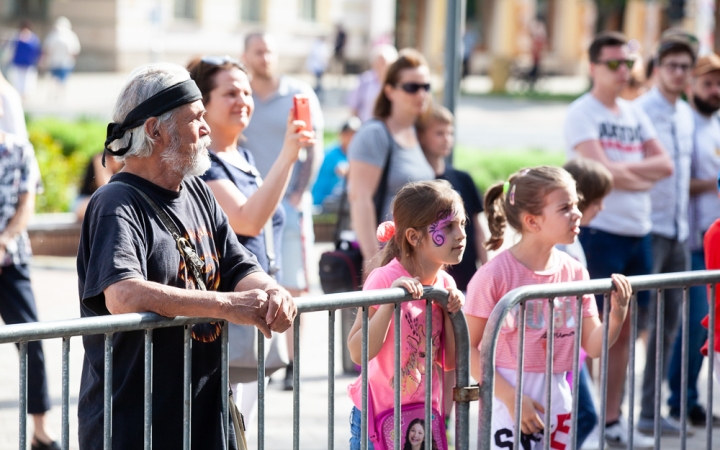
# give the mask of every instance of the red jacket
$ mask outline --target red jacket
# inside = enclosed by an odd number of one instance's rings
[[[720,218],[712,224],[706,233],[704,239],[704,247],[706,268],[709,270],[720,269]],[[708,289],[708,297],[712,312],[713,300],[714,300],[715,318],[716,316],[715,327],[715,333],[714,352],[720,352],[720,285],[716,285],[715,300],[710,298],[710,292]],[[709,343],[707,341],[700,351],[705,355],[708,354]],[[707,329],[709,326],[709,316],[706,316],[701,322]]]

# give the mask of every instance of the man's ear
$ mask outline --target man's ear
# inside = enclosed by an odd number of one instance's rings
[[[408,242],[414,247],[418,246],[422,237],[420,232],[413,228],[408,228],[405,233],[405,237]]]
[[[164,143],[164,134],[160,128],[158,118],[152,117],[145,122],[144,127],[145,132],[155,144],[160,144]]]

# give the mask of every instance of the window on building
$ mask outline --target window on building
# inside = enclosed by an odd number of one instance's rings
[[[41,19],[39,20],[47,19],[48,13],[49,0],[14,0],[11,9],[13,17],[20,19]]]
[[[241,21],[246,22],[259,22],[261,19],[262,0],[241,0]]]
[[[178,19],[197,19],[197,7],[196,0],[174,0],[174,17]]]
[[[310,21],[315,21],[317,18],[317,0],[300,0],[300,6],[301,18]]]

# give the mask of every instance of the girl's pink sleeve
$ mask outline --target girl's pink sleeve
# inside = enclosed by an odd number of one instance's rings
[[[390,281],[382,269],[383,268],[377,268],[372,271],[368,276],[363,286],[363,290],[374,290],[379,289],[390,288],[394,280]]]
[[[463,307],[463,312],[468,315],[483,318],[488,318],[500,297],[497,293],[502,289],[495,284],[500,282],[500,278],[493,273],[491,264],[486,264],[479,269],[472,278],[468,285],[465,304]]]

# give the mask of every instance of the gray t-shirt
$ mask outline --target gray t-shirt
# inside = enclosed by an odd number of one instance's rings
[[[387,190],[382,209],[381,220],[388,220],[392,218],[391,204],[393,199],[402,186],[409,182],[431,180],[435,179],[435,173],[427,161],[419,145],[409,148],[404,148],[391,139],[388,131],[382,121],[372,120],[365,123],[352,139],[348,149],[348,159],[361,161],[378,167],[383,170],[391,144],[392,146],[392,153],[388,177]]]
[[[293,104],[293,96],[299,94],[308,96],[310,100],[311,116],[312,125],[318,139],[322,139],[324,124],[323,116],[317,96],[308,84],[290,77],[282,76],[280,80],[278,91],[270,97],[264,100],[253,94],[255,108],[249,126],[242,132],[246,139],[241,145],[251,151],[256,163],[256,167],[264,179],[267,175],[270,169],[277,159],[282,149],[287,125],[287,118]],[[287,190],[288,194],[294,191],[297,185],[300,168],[303,163],[298,161],[295,165],[290,183]],[[315,154],[316,158],[322,158],[322,154]]]
[[[617,162],[632,162],[641,161],[645,158],[644,143],[656,137],[656,131],[644,111],[636,105],[621,99],[615,100],[620,114],[616,114],[605,106],[590,93],[586,93],[569,106],[564,127],[565,140],[567,145],[569,159],[576,157],[575,147],[582,142],[598,140],[609,160]],[[649,191],[630,191],[614,188],[604,201],[605,208],[592,220],[589,226],[612,234],[640,237],[648,234],[652,229],[651,214],[651,203]]]

